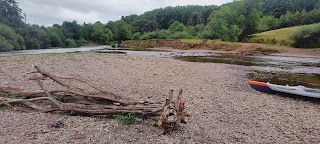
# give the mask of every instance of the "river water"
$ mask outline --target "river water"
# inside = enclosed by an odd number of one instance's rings
[[[56,48],[46,49],[28,50],[11,51],[9,52],[0,52],[0,56],[9,56],[25,54],[34,54],[51,53],[59,53],[76,52],[87,52],[92,51],[99,50],[107,48],[112,48],[109,46],[81,46],[83,47],[73,48]]]

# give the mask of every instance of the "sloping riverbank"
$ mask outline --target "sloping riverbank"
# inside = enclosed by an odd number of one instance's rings
[[[125,41],[121,43],[121,46],[126,47],[133,47],[145,49],[146,48],[153,48],[158,50],[175,51],[185,50],[192,51],[204,51],[220,53],[225,53],[245,55],[278,55],[283,56],[306,57],[320,57],[320,48],[314,49],[303,49],[284,47],[280,46],[263,44],[247,43],[235,43],[212,40],[190,39],[192,40],[185,39],[187,40],[135,40]]]

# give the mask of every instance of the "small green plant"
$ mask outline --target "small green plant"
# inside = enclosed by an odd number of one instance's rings
[[[52,104],[52,102],[47,100],[45,102],[44,100],[41,104],[44,106],[48,106]]]
[[[4,105],[0,105],[0,109],[3,110],[9,109],[8,108],[8,106]]]
[[[7,97],[13,99],[25,99],[27,97],[23,96],[18,96],[14,94],[10,94],[12,95],[8,95]]]
[[[116,119],[121,122],[121,123],[125,125],[129,125],[134,123],[136,119],[136,114],[132,112],[128,113],[123,113],[116,115]]]
[[[107,117],[106,117],[102,119],[104,120],[103,121],[107,123],[110,122],[111,119]]]
[[[158,121],[154,120],[153,126],[156,127],[158,127]]]

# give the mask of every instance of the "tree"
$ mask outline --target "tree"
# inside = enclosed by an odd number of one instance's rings
[[[141,36],[141,33],[139,32],[137,32],[133,34],[133,38],[131,39],[138,40],[139,40]]]
[[[21,35],[17,34],[13,29],[6,25],[2,24],[0,24],[0,35],[2,40],[2,45],[7,45],[9,42],[13,47],[12,49],[10,45],[8,48],[4,48],[2,49],[9,50],[20,50],[25,49],[25,42]]]
[[[122,20],[117,20],[119,21],[114,22],[112,30],[113,35],[114,39],[115,40],[120,41],[118,42],[125,40],[131,39],[132,37],[132,30],[131,26],[126,23],[126,22]]]
[[[273,16],[276,18],[280,18],[281,16],[282,15],[287,13],[288,12],[293,12],[293,13],[298,11],[299,12],[303,10],[307,11],[308,12],[312,10],[317,8],[317,4],[319,4],[320,3],[319,0],[264,0],[264,3],[262,9],[264,15],[269,16]]]
[[[63,22],[63,23],[61,28],[65,36],[68,38],[76,39],[76,40],[80,39],[80,27],[75,20],[72,22],[66,22],[68,21]]]
[[[186,27],[181,23],[177,21],[176,21],[170,25],[168,29],[170,32],[181,32],[185,31]]]
[[[99,22],[96,22],[93,26],[93,33],[91,35],[93,40],[98,43],[103,44],[107,43],[112,40],[112,33],[110,29],[106,28],[105,27],[104,25]]]
[[[65,46],[69,48],[72,48],[77,46],[77,45],[74,39],[68,38],[65,40]]]
[[[257,31],[258,23],[260,19],[261,14],[260,9],[260,4],[261,4],[259,0],[244,0],[240,1],[236,1],[232,3],[222,6],[218,11],[214,11],[209,18],[209,23],[207,26],[206,31],[201,36],[205,38],[216,39],[221,39],[227,41],[236,41],[240,40],[253,33]]]
[[[0,52],[8,51],[12,51],[14,48],[14,47],[11,43],[10,41],[9,41],[4,37],[0,35]]]
[[[53,25],[52,27],[48,27],[47,30],[47,34],[48,32],[51,42],[51,46],[54,47],[64,47],[64,45],[63,41],[66,39],[64,34],[63,33],[61,29],[61,26],[57,25]]]
[[[268,31],[266,30],[271,30],[275,29],[279,27],[279,20],[277,19],[273,16],[265,16],[261,18],[258,25],[257,29],[259,32]]]
[[[22,11],[19,7],[17,2],[14,0],[0,0],[0,23],[2,23],[13,27],[17,27],[22,25],[23,24],[22,20],[21,11]]]
[[[80,37],[83,38],[87,40],[91,40],[92,38],[91,34],[93,33],[93,26],[90,22],[89,24],[84,23],[83,26],[80,27]]]

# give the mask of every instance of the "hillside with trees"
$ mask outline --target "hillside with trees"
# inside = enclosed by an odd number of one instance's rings
[[[240,41],[248,42],[248,36],[260,32],[289,27],[316,23],[320,23],[320,0],[239,0],[219,6],[181,6],[161,8],[146,12],[140,15],[133,14],[128,16],[122,16],[120,20],[105,23],[100,22],[79,24],[76,20],[71,22],[66,21],[61,24],[55,24],[51,26],[46,26],[32,25],[25,23],[26,17],[15,0],[0,0],[0,51],[7,51],[29,49],[43,49],[53,47],[75,47],[87,44],[110,44],[127,40],[164,39],[219,39],[225,41],[237,42]]]

